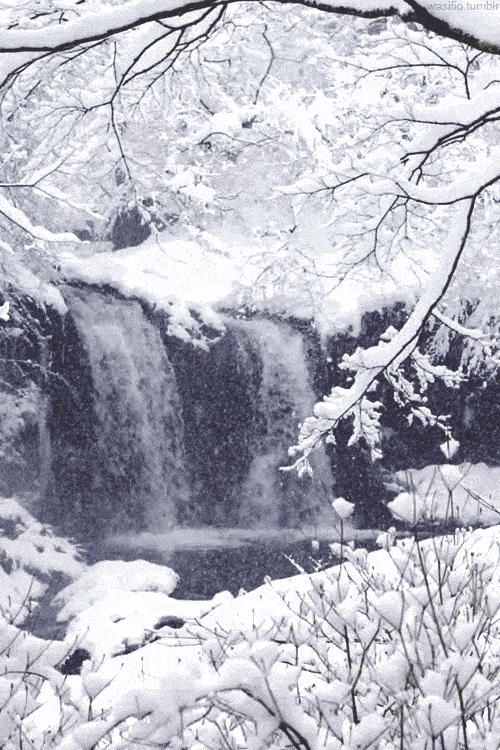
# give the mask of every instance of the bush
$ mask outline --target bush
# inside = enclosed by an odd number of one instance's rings
[[[157,631],[162,640],[125,656],[99,664],[84,661],[81,673],[66,678],[54,667],[61,664],[60,654],[46,643],[48,657],[29,634],[19,638],[13,624],[3,624],[0,662],[2,701],[0,729],[7,749],[56,747],[65,750],[154,747],[196,750],[247,750],[289,748],[300,750],[492,750],[500,746],[499,680],[500,664],[500,526],[489,529],[456,531],[453,535],[422,540],[415,536],[396,541],[394,529],[379,535],[379,549],[371,553],[344,543],[332,546],[343,562],[328,570],[275,583],[219,607],[190,626]],[[163,645],[167,660],[161,666],[158,649],[148,661],[147,650]],[[44,701],[51,704],[50,721],[44,713]]]

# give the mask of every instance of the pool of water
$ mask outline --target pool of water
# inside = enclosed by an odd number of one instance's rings
[[[248,591],[260,586],[267,577],[274,579],[288,577],[303,571],[310,572],[337,562],[330,550],[329,543],[338,540],[338,530],[333,528],[319,531],[312,529],[275,529],[271,530],[219,529],[209,527],[196,529],[176,529],[159,535],[148,533],[111,537],[88,549],[91,563],[102,559],[121,559],[125,560],[144,559],[173,568],[179,574],[180,582],[173,595],[178,598],[195,599],[210,598],[219,591],[228,590],[236,596],[242,589]],[[377,532],[349,530],[348,538],[355,538],[357,543],[372,546]]]
[[[235,596],[241,591],[250,591],[264,583],[266,579],[286,578],[301,572],[311,573],[339,562],[332,554],[329,545],[340,538],[337,528],[271,529],[249,529],[204,527],[200,528],[179,528],[157,534],[147,532],[109,537],[84,546],[86,559],[89,564],[102,560],[145,560],[170,567],[179,574],[179,583],[172,596],[176,598],[196,600],[212,598],[218,592],[229,591]],[[27,625],[34,634],[47,639],[61,639],[64,635],[64,626],[57,622],[57,610],[51,606],[52,599],[68,582],[61,576],[55,576]],[[377,531],[348,529],[345,534],[346,540],[353,539],[357,545],[373,549]]]

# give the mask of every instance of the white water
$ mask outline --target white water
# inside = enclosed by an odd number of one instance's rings
[[[95,476],[96,488],[107,482],[112,492],[115,486],[129,493],[125,514],[133,514],[132,503],[139,503],[146,528],[160,531],[173,527],[176,521],[176,507],[185,500],[188,491],[185,475],[183,426],[175,376],[158,329],[147,318],[138,302],[117,299],[99,292],[87,290],[83,292],[70,291],[66,298],[89,359],[94,389],[94,408],[97,434],[96,447],[98,464],[103,470]]]
[[[287,448],[295,442],[299,425],[311,412],[316,399],[310,383],[305,337],[285,323],[259,319],[243,321],[226,318],[226,322],[236,341],[236,346],[216,347],[198,361],[203,373],[180,367],[183,378],[193,378],[194,389],[182,388],[183,398],[195,399],[195,412],[190,402],[182,403],[175,374],[158,326],[147,317],[138,301],[121,299],[101,291],[67,289],[66,299],[90,368],[92,387],[88,395],[95,440],[91,461],[92,484],[87,504],[95,518],[104,519],[99,536],[142,531],[158,534],[182,525],[196,525],[195,518],[214,519],[214,525],[260,530],[272,529],[330,527],[335,520],[330,506],[333,482],[328,458],[321,450],[315,454],[313,479],[279,471],[288,461]],[[220,473],[219,485],[214,488],[209,466],[197,474],[195,461],[188,466],[184,454],[192,455],[195,444],[195,455],[223,456],[214,469]],[[241,441],[241,451],[223,452],[228,439]],[[187,510],[196,502],[191,524]],[[253,394],[247,400],[238,398],[244,391]],[[186,410],[186,433],[182,415]],[[82,453],[83,466],[89,459]],[[196,443],[185,444],[195,437]]]
[[[248,321],[230,321],[231,328],[241,330],[256,345],[262,364],[262,379],[256,407],[262,422],[248,474],[241,491],[239,522],[242,526],[261,528],[301,525],[327,521],[328,525],[332,522],[331,502],[333,481],[328,459],[323,451],[318,451],[313,459],[314,477],[300,480],[296,475],[280,471],[280,467],[289,463],[287,450],[296,440],[299,425],[312,411],[316,398],[310,384],[304,336],[283,323],[259,319]]]

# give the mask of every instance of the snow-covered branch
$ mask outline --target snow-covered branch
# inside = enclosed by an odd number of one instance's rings
[[[419,22],[425,28],[441,36],[454,39],[460,42],[493,54],[500,54],[500,6],[496,3],[438,3],[431,0],[406,0],[405,5],[410,7],[413,11],[415,20]]]
[[[88,12],[73,20],[43,28],[20,30],[10,30],[4,35],[0,44],[0,53],[15,52],[60,52],[113,36],[141,25],[188,15],[205,9],[226,6],[234,0],[225,3],[218,0],[132,0],[126,3],[111,7],[107,6],[96,12]],[[477,10],[473,13],[461,9],[454,10],[452,20],[444,4],[411,0],[294,0],[295,3],[329,13],[369,18],[398,16],[407,21],[417,21],[425,28],[441,36],[453,39],[494,54],[500,54],[500,11],[495,9]],[[283,5],[288,4],[291,0],[275,0]]]
[[[441,323],[454,332],[462,336],[481,342],[488,342],[490,339],[482,330],[465,326],[446,315],[436,307],[433,311],[433,316]]]
[[[364,413],[374,434],[368,437],[373,452],[378,442],[378,416],[372,412],[378,403],[369,400],[368,395],[384,373],[394,373],[415,348],[422,331],[437,305],[441,301],[449,287],[467,242],[476,201],[476,197],[462,202],[451,219],[454,228],[450,230],[446,244],[442,251],[439,266],[430,278],[422,295],[404,326],[388,341],[381,340],[377,345],[365,350],[359,349],[345,363],[355,373],[354,382],[349,388],[334,387],[329,395],[315,405],[314,416],[305,420],[300,432],[298,444],[290,448],[290,455],[299,457],[292,466],[302,472],[309,470],[308,457],[324,438],[334,440],[332,432],[343,418],[353,416],[362,423]],[[359,432],[356,437],[366,437]]]
[[[76,235],[68,232],[55,233],[42,226],[33,225],[31,221],[22,210],[12,205],[4,196],[0,195],[0,214],[21,229],[36,239],[48,242],[66,242],[79,243],[80,241]]]

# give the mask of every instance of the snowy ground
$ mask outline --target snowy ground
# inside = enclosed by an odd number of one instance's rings
[[[56,537],[13,500],[1,500],[3,547],[0,668],[0,690],[6,702],[0,714],[0,731],[9,739],[5,748],[16,748],[19,725],[35,750],[53,746],[67,750],[91,750],[105,734],[114,747],[139,748],[146,742],[166,744],[174,735],[196,750],[212,746],[214,725],[239,748],[284,746],[271,740],[283,725],[301,732],[311,750],[352,750],[372,747],[389,748],[400,722],[394,705],[412,707],[405,728],[409,748],[423,750],[428,737],[442,737],[445,750],[461,747],[460,700],[465,701],[474,720],[466,719],[470,749],[491,750],[498,748],[500,721],[496,709],[500,655],[500,525],[417,543],[411,537],[396,543],[392,530],[379,534],[377,551],[369,552],[333,541],[332,548],[346,561],[323,571],[271,582],[236,598],[226,591],[204,601],[175,599],[178,575],[167,567],[143,561],[104,561],[87,567],[70,544]],[[432,467],[410,474],[414,487],[423,495],[431,476],[439,472],[441,480],[434,479],[431,508],[441,517],[449,503],[448,490],[458,493],[455,506],[483,524],[487,519],[474,495],[487,495],[490,512],[498,508],[497,470],[480,465],[468,467]],[[74,579],[54,599],[65,638],[61,643],[38,640],[21,629],[55,573]],[[57,668],[75,649],[85,649],[81,674],[61,675]],[[249,694],[259,696],[263,706],[274,706],[272,713],[257,713]],[[351,692],[356,692],[358,719],[352,720]],[[461,503],[467,490],[477,504]],[[400,496],[399,510],[407,511],[406,498]],[[230,704],[216,698],[230,691]],[[232,724],[233,709],[243,723]],[[26,680],[30,691],[29,711],[26,702]]]
[[[328,741],[298,708],[291,712],[290,691],[311,689],[307,666],[315,665],[316,627],[309,617],[319,607],[323,597],[340,597],[335,615],[320,616],[323,628],[337,620],[348,627],[359,617],[359,630],[370,643],[378,629],[363,620],[357,598],[368,575],[373,589],[372,611],[384,622],[388,634],[377,641],[377,654],[365,689],[374,691],[374,675],[383,685],[404,685],[406,670],[403,656],[392,641],[408,606],[408,625],[428,600],[423,584],[401,588],[402,565],[407,569],[413,542],[409,540],[394,548],[385,534],[379,542],[384,548],[367,556],[349,553],[350,563],[324,572],[272,582],[236,599],[225,593],[204,603],[173,600],[168,594],[175,577],[150,565],[125,563],[111,571],[102,563],[109,584],[117,589],[105,594],[98,582],[99,597],[95,600],[96,568],[60,594],[61,617],[71,617],[67,639],[89,650],[93,658],[84,664],[81,676],[68,677],[67,686],[74,704],[92,707],[92,715],[107,717],[84,726],[60,746],[67,748],[89,748],[103,727],[112,728],[120,717],[150,715],[146,725],[127,724],[138,744],[145,737],[154,742],[163,737],[170,715],[216,690],[255,691],[262,696],[264,676],[273,702],[291,725],[298,727],[311,748],[369,748],[388,723],[370,702],[362,710],[364,722],[339,729],[345,736],[345,742]],[[426,563],[452,556],[454,572],[443,587],[452,599],[463,586],[472,553],[480,563],[488,601],[498,607],[500,538],[498,526],[485,530],[425,544]],[[417,723],[426,736],[447,731],[443,745],[447,750],[460,747],[451,729],[458,715],[444,687],[447,667],[444,662],[424,670]],[[450,649],[462,660],[458,678],[472,667],[462,645],[474,638],[478,624],[468,618],[449,624]],[[59,699],[48,686],[41,697],[43,704],[28,720],[28,727],[56,729],[60,720]],[[328,667],[337,677],[312,686],[316,701],[347,700],[348,677],[340,667]],[[301,668],[290,673],[286,648],[276,646],[284,637],[301,644]],[[250,711],[261,735],[268,736],[276,727]],[[473,686],[475,699],[481,691],[490,697],[491,683],[484,678]],[[113,747],[140,747],[132,740],[115,737]],[[264,744],[246,745],[235,728],[231,734],[238,747],[260,747]],[[495,641],[491,659],[498,662],[499,644]],[[472,743],[471,747],[494,748],[493,744]],[[408,648],[416,635],[407,631]],[[340,664],[343,655],[328,656]],[[425,650],[421,634],[415,642]]]

